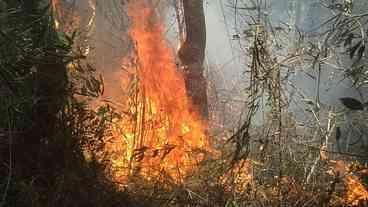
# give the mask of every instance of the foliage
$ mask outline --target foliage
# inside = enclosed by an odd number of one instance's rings
[[[104,162],[97,161],[96,153],[103,145],[102,138],[110,122],[112,111],[109,106],[104,106],[97,110],[92,110],[87,103],[89,99],[99,97],[103,91],[101,78],[96,78],[92,68],[83,63],[82,55],[73,52],[73,46],[74,36],[69,37],[55,30],[50,8],[46,1],[36,0],[28,1],[0,1],[0,142],[0,206],[137,206],[140,202],[130,202],[126,194],[116,187],[106,176],[106,168]]]
[[[363,192],[368,178],[361,176],[366,173],[364,165],[353,162],[347,166],[337,160],[356,161],[358,154],[341,153],[330,148],[331,138],[337,133],[339,114],[334,108],[322,106],[318,98],[311,100],[305,99],[309,124],[301,126],[287,109],[289,101],[285,93],[288,87],[287,77],[300,58],[303,64],[309,63],[316,71],[323,69],[324,55],[341,46],[348,58],[353,60],[351,66],[346,71],[346,76],[353,79],[358,87],[366,84],[365,35],[366,26],[358,23],[365,15],[353,16],[349,5],[332,5],[328,7],[337,14],[323,25],[329,25],[322,46],[314,43],[312,39],[299,41],[295,53],[281,56],[277,52],[280,45],[275,45],[276,30],[262,13],[260,5],[243,9],[253,22],[241,25],[248,36],[240,41],[248,48],[246,56],[250,57],[248,97],[248,106],[246,115],[238,130],[227,140],[217,139],[215,145],[220,147],[222,156],[209,158],[200,163],[200,167],[178,184],[163,173],[155,179],[147,180],[141,177],[129,176],[129,185],[114,183],[109,179],[110,172],[108,161],[104,160],[104,138],[113,119],[119,116],[108,104],[93,110],[89,101],[99,97],[104,91],[102,77],[96,76],[95,71],[73,47],[76,32],[70,36],[56,31],[49,6],[36,0],[22,1],[0,1],[0,184],[0,206],[190,206],[344,206],[349,205],[343,197],[348,196],[347,201],[355,196],[345,192],[346,186],[360,180],[352,178],[362,177],[363,184],[358,187]],[[255,117],[261,110],[265,121],[259,127],[255,123]],[[352,199],[351,203],[359,205],[359,201]],[[283,32],[287,28],[277,28]],[[235,6],[236,13],[241,11]]]

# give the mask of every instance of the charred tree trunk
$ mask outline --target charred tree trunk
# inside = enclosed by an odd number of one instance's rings
[[[205,55],[206,41],[206,31],[205,18],[203,4],[203,0],[182,0],[182,2],[184,13],[186,36],[178,52],[178,55],[185,72],[185,78],[186,86],[189,97],[190,97],[195,108],[202,116],[205,120],[208,118],[207,89],[207,83],[204,77],[203,72],[204,71],[203,64]]]

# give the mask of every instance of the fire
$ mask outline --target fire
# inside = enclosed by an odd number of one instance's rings
[[[65,3],[63,3],[59,0],[51,0],[51,7],[54,14],[54,23],[56,30],[62,31],[67,34],[72,34],[75,30],[75,29],[81,27],[80,23],[81,21],[80,16],[76,15],[73,11],[69,11],[63,7]]]
[[[54,11],[58,11],[59,5],[60,4],[59,0],[52,0],[51,3],[51,5],[54,10]]]
[[[239,193],[244,192],[248,191],[247,190],[251,185],[253,181],[253,169],[251,160],[242,160],[235,165],[227,172],[220,179],[222,184],[224,185],[226,190],[231,190],[231,188],[227,186],[234,186],[235,188],[235,192]]]
[[[52,0],[51,2],[52,10],[53,10],[55,14],[54,21],[55,27],[58,31],[60,27],[60,21],[59,23],[58,17],[62,16],[61,15],[60,4],[59,0]]]
[[[179,183],[191,173],[208,152],[212,152],[206,133],[206,124],[194,111],[186,92],[184,79],[175,62],[175,55],[168,45],[165,38],[165,28],[156,18],[154,10],[149,6],[140,1],[130,2],[128,13],[132,21],[130,36],[136,46],[136,53],[133,59],[135,64],[130,64],[126,69],[131,72],[136,71],[136,91],[128,100],[126,115],[115,124],[113,132],[113,141],[107,146],[107,150],[113,154],[118,155],[113,161],[113,166],[119,168],[115,176],[121,179],[129,175],[141,175],[147,179],[157,178],[162,175],[167,176]],[[130,82],[123,78],[123,83]]]
[[[346,188],[345,191],[345,196],[344,200],[348,206],[358,206],[363,202],[368,202],[368,191],[357,176],[353,175],[353,174],[349,168],[349,166],[345,164],[345,162],[340,160],[335,162],[335,171],[339,173],[339,174],[343,176]]]
[[[347,186],[346,199],[345,199],[348,204],[352,206],[357,206],[362,202],[367,202],[368,204],[368,192],[367,190],[361,182],[356,176],[348,175],[345,180],[346,186]]]

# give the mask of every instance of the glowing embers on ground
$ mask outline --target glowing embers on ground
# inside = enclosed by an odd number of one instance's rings
[[[250,160],[241,160],[225,173],[221,178],[221,183],[225,186],[225,190],[229,191],[233,190],[238,193],[245,192],[249,189],[253,181],[253,173],[252,161]],[[227,186],[231,186],[235,189],[229,189],[231,188]]]
[[[351,175],[349,175],[345,178],[346,188],[347,188],[346,195],[346,200],[347,204],[354,206],[358,206],[360,203],[361,202],[366,202],[364,203],[368,204],[368,192],[367,190],[361,182],[359,178],[355,176]]]
[[[157,178],[162,175],[169,177],[178,183],[191,172],[204,158],[206,154],[212,151],[206,135],[206,125],[194,111],[186,93],[184,80],[175,63],[175,57],[172,51],[168,46],[164,34],[164,27],[155,17],[154,10],[139,1],[129,4],[129,15],[132,21],[130,36],[135,44],[136,53],[126,70],[136,75],[135,79],[134,92],[130,95],[125,114],[122,119],[115,124],[113,132],[113,141],[107,145],[107,150],[116,155],[113,166],[120,167],[115,176],[120,179],[130,175],[143,175],[146,179]],[[125,83],[131,81],[121,80]]]
[[[339,160],[340,161],[333,161],[336,163],[335,166],[335,171],[343,178],[345,185],[345,195],[344,200],[347,205],[352,206],[358,206],[362,204],[363,203],[368,203],[368,192],[367,188],[363,185],[359,177],[355,175],[354,174],[350,168],[352,167],[348,165],[343,161]],[[364,174],[363,176],[367,176],[367,172],[365,168],[364,170],[360,170],[360,172]]]

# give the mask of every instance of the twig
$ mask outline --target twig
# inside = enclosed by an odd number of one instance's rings
[[[0,207],[4,206],[5,204],[6,199],[7,195],[10,185],[12,177],[12,168],[13,168],[12,164],[13,160],[12,151],[12,139],[13,139],[10,121],[8,123],[9,133],[8,135],[9,139],[9,143],[8,141],[9,147],[9,168],[7,181],[5,189],[3,194],[1,204],[0,202]]]

